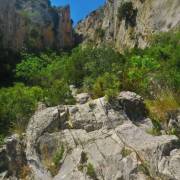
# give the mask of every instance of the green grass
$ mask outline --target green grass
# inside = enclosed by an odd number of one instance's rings
[[[53,163],[56,165],[54,166],[58,166],[59,165],[61,160],[62,160],[65,150],[63,144],[60,149],[57,150],[53,157]]]

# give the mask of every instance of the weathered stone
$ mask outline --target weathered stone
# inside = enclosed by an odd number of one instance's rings
[[[87,93],[80,93],[82,94],[78,94],[77,93],[76,98],[77,103],[81,104],[85,104],[90,98],[90,95]]]
[[[124,91],[119,94],[118,99],[124,110],[129,118],[134,121],[146,119],[144,118],[147,117],[147,112],[144,102],[143,98],[135,93],[134,92]]]
[[[120,106],[116,109],[113,108],[105,99],[106,98],[98,98],[100,99],[92,100],[85,104],[78,104],[75,106],[70,106],[68,107],[69,111],[69,117],[68,121],[71,123],[73,128],[76,129],[85,129],[88,131],[96,130],[102,128],[103,126],[108,128],[112,128],[117,126],[118,124],[122,124],[123,121],[127,119],[125,115],[121,109],[121,106]],[[111,121],[109,120],[110,118],[111,120]]]
[[[171,129],[176,129],[180,131],[180,110],[179,109],[177,110],[172,112],[168,112],[169,119],[168,128]]]
[[[30,178],[34,180],[49,180],[53,179],[62,180],[75,180],[79,179],[83,180],[98,179],[115,180],[119,179],[130,180],[147,180],[150,176],[156,179],[160,178],[169,180],[171,179],[180,180],[179,167],[180,164],[179,141],[177,137],[168,135],[156,136],[151,135],[146,132],[152,125],[150,119],[146,118],[141,121],[130,121],[129,115],[125,113],[137,113],[140,118],[144,111],[143,99],[135,93],[127,92],[122,92],[114,102],[109,103],[103,97],[95,100],[91,100],[84,104],[80,104],[63,106],[52,107],[38,110],[31,119],[27,128],[24,143],[26,146],[25,153],[25,157],[27,164],[32,170]],[[8,156],[12,163],[8,167],[7,171],[12,173],[12,177],[15,177],[16,168],[11,167],[21,155],[20,151],[13,150],[20,146],[13,137],[6,141],[7,145],[4,151],[0,151],[0,160]],[[53,164],[53,158],[63,146],[64,150],[60,160],[60,164],[57,168],[57,174],[53,177],[49,171],[49,167],[46,162]],[[5,162],[2,167],[4,167],[2,173],[6,172]],[[129,106],[129,111],[122,106]],[[90,165],[91,170],[88,169]],[[92,177],[90,177],[89,170]]]

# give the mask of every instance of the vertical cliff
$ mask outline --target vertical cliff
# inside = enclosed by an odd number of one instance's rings
[[[79,23],[76,28],[76,32],[82,36],[85,42],[89,41],[93,41],[98,44],[104,42],[109,43],[114,45],[117,49],[122,50],[126,48],[138,47],[142,48],[146,47],[152,34],[156,32],[168,31],[177,27],[180,25],[180,0],[107,0],[106,4],[101,8],[93,12],[84,20]]]
[[[55,48],[59,49],[62,48],[71,47],[73,44],[72,27],[70,15],[70,8],[69,6],[61,8],[52,7],[50,1],[48,0],[0,0],[0,33],[1,47],[5,47],[11,48],[14,50],[18,50],[24,48],[34,49]]]

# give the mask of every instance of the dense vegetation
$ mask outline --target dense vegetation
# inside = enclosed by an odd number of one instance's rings
[[[110,100],[117,95],[120,90],[127,90],[136,92],[144,97],[150,110],[150,114],[154,122],[156,129],[160,129],[161,122],[166,122],[166,112],[174,110],[179,106],[180,99],[177,95],[180,91],[180,32],[171,32],[157,35],[152,40],[151,46],[143,50],[139,49],[135,49],[128,51],[123,55],[110,48],[105,46],[94,48],[90,45],[83,47],[79,46],[68,53],[56,53],[48,51],[44,53],[32,54],[21,53],[22,62],[16,65],[14,71],[16,82],[12,87],[0,89],[0,135],[6,135],[14,130],[20,132],[25,128],[30,117],[36,108],[37,102],[42,101],[48,106],[60,104],[73,104],[74,100],[68,85],[72,84],[79,88],[79,91],[84,91],[88,92],[95,98],[105,96]]]

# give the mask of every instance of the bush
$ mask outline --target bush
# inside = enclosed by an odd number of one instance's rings
[[[143,53],[148,55],[148,56],[153,58],[157,61],[158,61],[161,66],[160,65],[159,73],[156,73],[155,76],[158,84],[163,88],[169,88],[178,93],[177,91],[179,91],[180,87],[180,47],[179,45],[180,31],[169,31],[171,32],[156,34],[152,39],[151,46],[143,51]]]
[[[43,96],[43,90],[39,87],[27,87],[22,84],[17,84],[13,87],[9,88],[4,88],[0,89],[0,129],[1,133],[6,134],[8,134],[10,130],[11,131],[16,131],[20,133],[26,128],[29,119],[35,111],[37,102],[42,100]]]
[[[61,80],[55,80],[49,88],[45,89],[45,97],[46,97],[45,101],[47,105],[52,106],[58,105],[61,104],[71,104],[71,105],[75,103],[74,97],[73,99],[69,86],[68,85],[68,84]]]
[[[55,58],[56,61],[57,56],[54,54],[43,54],[43,53],[39,55],[31,54],[22,54],[22,62],[18,64],[17,63],[16,70],[16,77],[20,79],[22,81],[28,85],[41,85],[42,81],[45,81],[45,77],[44,79],[43,76],[44,71],[48,65],[52,63]],[[45,72],[48,74],[48,71]]]
[[[114,74],[106,73],[105,74],[97,78],[97,79],[94,84],[93,89],[93,95],[96,99],[98,97],[102,97],[106,95],[108,99],[109,100],[114,97],[116,96],[119,91],[120,85],[119,80]]]
[[[125,74],[126,78],[123,85],[125,89],[127,89],[133,91],[134,91],[140,94],[146,95],[148,94],[151,87],[151,83],[153,79],[154,73],[156,73],[160,66],[160,64],[153,58],[151,58],[147,56],[132,56],[129,62],[127,62],[126,67],[124,74]]]

